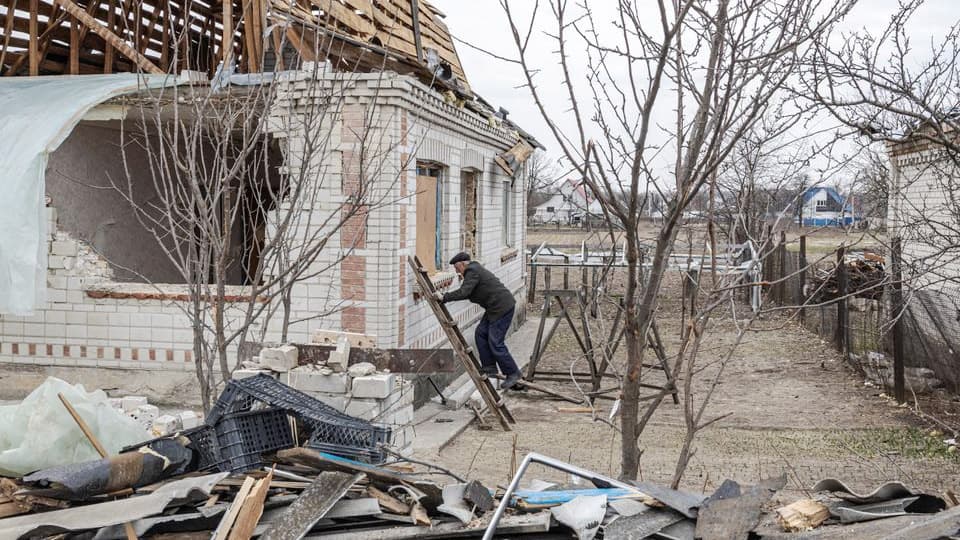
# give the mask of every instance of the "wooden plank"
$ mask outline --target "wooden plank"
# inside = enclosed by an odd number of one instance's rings
[[[828,508],[820,502],[810,499],[801,499],[786,506],[778,508],[776,511],[778,522],[785,531],[790,532],[799,532],[814,528],[818,526],[831,516]]]
[[[70,61],[69,59],[70,74],[75,75],[79,74],[79,58],[80,48],[79,23],[74,17],[70,21]]]
[[[230,534],[227,540],[249,540],[252,536],[257,524],[262,516],[265,499],[273,477],[273,470],[271,469],[266,477],[258,481],[244,501]]]
[[[15,12],[18,0],[7,0],[7,9],[5,17],[6,18],[4,26],[4,42],[0,50],[0,69],[2,69],[6,56],[12,32],[13,25],[16,19]]]
[[[30,0],[29,6],[30,10],[29,29],[29,47],[28,51],[29,63],[29,72],[31,76],[35,76],[39,75],[39,68],[40,62],[38,46],[38,22],[39,0]]]
[[[373,483],[388,487],[400,484],[407,484],[413,486],[426,495],[425,505],[432,508],[442,503],[442,491],[438,485],[427,481],[415,480],[391,470],[325,454],[306,448],[299,447],[277,451],[277,458],[282,461],[307,466],[319,471],[334,471],[352,473],[362,473]]]
[[[53,0],[71,15],[90,28],[90,30],[99,35],[119,52],[131,60],[145,72],[153,74],[165,74],[158,67],[104,26],[92,16],[88,14],[73,2],[70,0]],[[38,0],[30,0],[35,3]]]
[[[313,4],[324,11],[328,17],[336,20],[345,25],[358,34],[363,41],[366,41],[376,33],[376,27],[370,22],[352,11],[346,7],[337,0],[311,0]]]
[[[292,25],[286,29],[286,35],[288,40],[291,44],[300,54],[304,61],[313,62],[317,61],[317,56],[312,48],[305,46],[304,41],[299,31],[297,31]]]
[[[416,236],[415,240],[416,250],[416,255],[429,273],[437,272],[436,263],[436,237],[437,225],[436,221],[437,199],[437,177],[418,175],[416,187]]]
[[[251,477],[247,475],[233,502],[224,515],[217,528],[212,535],[211,540],[222,540],[226,539],[229,532],[236,520],[246,498],[254,486],[256,481]]]
[[[222,15],[221,19],[222,29],[222,33],[220,53],[220,59],[226,66],[229,62],[229,54],[231,54],[234,35],[233,0],[222,0]]]
[[[408,515],[411,509],[409,505],[399,500],[391,495],[372,486],[367,486],[367,493],[372,497],[378,500],[379,503],[382,508],[395,514]]]
[[[58,397],[70,414],[88,440],[102,458],[108,457],[108,454],[106,450],[92,432],[87,424],[62,393],[58,393]]]

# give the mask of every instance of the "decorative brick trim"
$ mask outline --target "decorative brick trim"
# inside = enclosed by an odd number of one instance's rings
[[[180,349],[160,349],[148,347],[95,347],[84,345],[33,343],[23,343],[15,342],[0,345],[5,350],[4,355],[12,356],[15,361],[22,363],[30,363],[30,359],[55,359],[59,358],[65,361],[81,359],[98,360],[105,364],[101,367],[124,367],[124,363],[130,363],[131,368],[138,366],[140,360],[156,361],[160,364],[166,363],[173,364],[183,364],[192,362],[192,351]],[[175,360],[178,356],[184,360],[179,361]],[[162,357],[165,361],[158,361]]]
[[[144,292],[120,291],[105,289],[89,288],[84,291],[87,297],[98,299],[114,299],[121,300],[125,299],[146,300],[173,301],[187,302],[191,301],[190,295],[185,293]],[[227,303],[237,303],[248,302],[253,300],[258,303],[266,303],[270,300],[264,296],[258,296],[255,298],[251,295],[224,295],[222,300]],[[201,300],[205,302],[211,302],[217,297],[208,295],[203,295]]]

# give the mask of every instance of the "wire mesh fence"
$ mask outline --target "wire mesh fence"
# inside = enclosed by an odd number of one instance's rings
[[[805,248],[805,238],[801,238],[798,251],[789,250],[783,240],[769,251],[763,262],[763,275],[768,302],[778,306],[795,308],[798,319],[806,329],[834,345],[854,368],[888,386],[893,385],[894,358],[899,354],[904,367],[907,391],[922,391],[943,385],[954,392],[960,391],[960,293],[948,286],[928,287],[914,275],[909,288],[904,280],[896,278],[894,269],[885,264],[891,257],[879,252],[851,251],[841,247],[830,253],[808,257]],[[896,348],[895,331],[900,333],[900,349]]]

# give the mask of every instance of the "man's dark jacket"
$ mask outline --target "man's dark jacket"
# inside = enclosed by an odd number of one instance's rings
[[[467,300],[479,305],[485,309],[485,318],[489,321],[494,321],[500,318],[515,307],[515,299],[510,292],[494,274],[475,261],[471,261],[464,271],[462,284],[458,290],[443,294],[443,302]]]

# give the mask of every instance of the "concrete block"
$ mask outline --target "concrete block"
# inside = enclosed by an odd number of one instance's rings
[[[191,429],[199,426],[202,420],[199,414],[193,411],[186,410],[179,413],[177,417],[180,423],[180,427],[183,429]]]
[[[260,351],[259,358],[259,363],[263,366],[277,372],[287,372],[297,367],[298,357],[298,351],[296,347],[292,345],[284,345],[279,347],[265,348]]]
[[[231,378],[235,380],[240,380],[252,377],[263,374],[271,375],[272,374],[269,370],[253,369],[238,369],[233,371]]]
[[[336,373],[319,370],[313,366],[300,366],[288,372],[289,376],[289,386],[305,392],[317,392],[343,394],[350,391],[351,385],[350,377],[345,373]]]
[[[349,359],[351,347],[351,344],[347,336],[341,336],[337,339],[336,349],[330,353],[327,362],[329,366],[337,371],[346,371],[349,365]]]
[[[375,374],[354,378],[352,382],[352,393],[355,398],[365,398],[384,399],[391,395],[394,391],[396,387],[396,375],[391,373],[384,374]]]
[[[373,399],[364,399],[352,398],[347,402],[344,412],[349,415],[357,418],[369,421],[377,419],[380,415],[381,411],[381,401]]]
[[[393,428],[391,446],[397,448],[403,448],[412,445],[416,435],[414,426],[410,425],[403,427]]]
[[[148,399],[143,396],[125,396],[121,398],[121,404],[122,408],[125,412],[130,413],[136,411],[138,407],[148,404]]]
[[[411,404],[393,410],[381,416],[379,421],[389,425],[404,426],[412,424],[414,419],[414,406]]]
[[[159,417],[159,408],[153,405],[145,404],[137,407],[131,414],[134,418],[143,423],[150,425],[153,421]]]
[[[376,336],[365,335],[357,333],[343,332],[328,330],[315,330],[312,337],[312,343],[321,345],[336,346],[341,336],[346,337],[352,346],[359,348],[376,348]],[[326,295],[328,291],[324,290],[322,294]]]
[[[339,393],[341,394],[320,392],[306,392],[311,396],[341,412],[345,411],[347,403],[350,398],[349,394]]]
[[[154,437],[159,437],[171,434],[175,432],[181,428],[181,423],[178,417],[166,414],[158,417],[151,422],[151,432]]]

